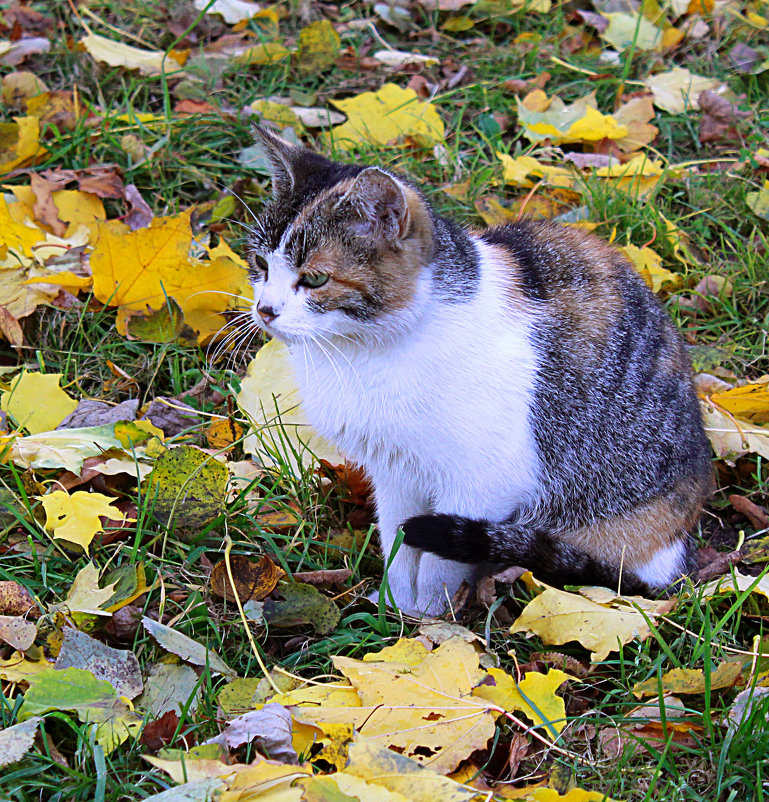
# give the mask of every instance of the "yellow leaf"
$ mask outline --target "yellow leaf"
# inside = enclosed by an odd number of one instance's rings
[[[537,788],[532,791],[530,796],[523,798],[535,802],[616,802],[603,793],[595,791],[587,791],[577,788],[572,789],[562,796],[556,790],[548,788]]]
[[[277,703],[286,707],[291,706],[355,707],[360,707],[361,703],[356,690],[350,685],[328,683],[319,685],[313,685],[277,694],[269,698],[269,702]]]
[[[116,582],[110,583],[103,588],[99,588],[99,572],[93,563],[88,563],[77,574],[62,606],[71,613],[86,613],[92,615],[110,616],[110,613],[100,608],[110,601],[115,592]]]
[[[333,65],[340,48],[340,38],[330,21],[325,18],[312,23],[301,30],[298,37],[297,64],[301,72],[317,74],[322,72]]]
[[[539,161],[535,158],[530,156],[522,156],[515,158],[503,153],[496,153],[503,165],[503,175],[506,183],[530,188],[534,186],[534,182],[528,176],[533,176],[538,179],[545,178],[544,185],[554,187],[572,189],[576,183],[573,172],[568,168],[547,164]]]
[[[652,291],[656,293],[660,292],[663,288],[674,289],[680,286],[683,280],[681,275],[668,270],[661,266],[662,260],[660,256],[647,245],[642,248],[629,244],[621,249]]]
[[[241,51],[231,59],[234,64],[247,65],[252,64],[261,65],[276,63],[286,58],[290,55],[290,51],[278,42],[267,42],[256,44]]]
[[[240,296],[250,291],[245,269],[225,244],[206,251],[209,259],[199,259],[189,254],[194,245],[190,225],[191,209],[174,217],[155,218],[149,227],[122,234],[114,231],[108,223],[98,223],[97,240],[91,258],[95,297],[102,302],[121,307],[118,319],[118,329],[124,334],[128,311],[157,310],[166,307],[166,298],[173,297],[183,310],[185,323],[198,332],[200,342],[206,342],[227,322],[221,312],[235,306],[228,292]]]
[[[31,435],[52,430],[77,407],[77,402],[58,386],[62,375],[58,373],[46,374],[23,371],[20,375],[14,378],[9,389],[0,396],[0,408],[11,416],[20,428],[25,428]]]
[[[758,216],[765,220],[769,220],[769,180],[767,180],[759,190],[746,193],[746,202],[749,208]]]
[[[357,737],[348,747],[349,759],[344,771],[345,776],[353,776],[366,781],[368,787],[387,789],[393,796],[385,799],[403,799],[413,802],[465,802],[478,798],[476,790],[465,787],[452,779],[440,775],[408,757],[389,750],[369,739]],[[369,796],[358,797],[368,802]],[[331,775],[335,780],[340,774]]]
[[[728,464],[733,465],[737,459],[747,453],[753,453],[761,455],[764,459],[769,460],[769,428],[759,427],[747,421],[739,421],[729,414],[723,411],[707,400],[701,400],[700,405],[706,433],[717,457],[725,460]]]
[[[757,425],[764,425],[769,423],[769,377],[765,377],[761,382],[730,389],[723,392],[713,393],[709,398],[718,406],[736,417],[749,421]]]
[[[93,276],[87,276],[77,275],[71,271],[62,271],[57,273],[50,272],[44,275],[35,276],[24,281],[24,285],[45,284],[58,286],[76,296],[81,290],[89,290],[93,284]],[[0,287],[2,284],[2,273],[0,273]]]
[[[554,693],[565,681],[573,678],[559,669],[550,669],[546,675],[536,672],[527,672],[520,683],[516,683],[513,677],[501,670],[493,667],[489,669],[488,676],[495,683],[492,685],[485,681],[474,689],[473,695],[487,700],[508,711],[516,710],[525,714],[537,727],[542,726],[548,730],[552,739],[555,740],[566,724],[565,702]]]
[[[30,679],[35,677],[44,671],[53,670],[54,665],[45,660],[35,661],[29,659],[20,652],[14,652],[7,660],[0,659],[0,679],[13,683],[29,683]]]
[[[27,286],[29,272],[26,268],[6,269],[0,263],[0,305],[9,313],[18,319],[28,316],[41,304],[49,304],[58,294],[59,288],[47,283],[34,286]],[[8,260],[16,261],[14,257],[8,257]]]
[[[119,499],[109,497],[102,494],[77,491],[70,496],[66,491],[58,490],[41,498],[46,514],[46,529],[52,530],[54,539],[61,539],[78,544],[86,551],[94,536],[103,529],[99,516],[115,520],[124,520],[124,513],[110,505]]]
[[[718,593],[744,591],[751,589],[751,593],[757,593],[769,599],[769,574],[765,574],[755,577],[743,574],[737,570],[734,573],[727,574],[708,583],[703,589],[703,594],[705,598],[710,598]]]
[[[517,99],[519,123],[523,126],[523,133],[530,141],[537,142],[549,139],[554,145],[569,142],[587,142],[598,141],[605,138],[619,140],[628,136],[629,130],[611,115],[603,115],[596,107],[595,93],[591,93],[567,105],[558,97],[549,98],[541,89],[531,91],[523,100]]]
[[[651,633],[645,617],[631,608],[619,609],[602,606],[579,595],[547,587],[542,593],[528,604],[511,628],[511,633],[524,632],[537,635],[547,644],[560,644],[576,640],[591,651],[591,661],[596,662],[603,660],[610,652],[619,650],[620,646],[634,639],[645,640]]]
[[[12,217],[11,207],[19,207],[18,203],[13,203],[9,206],[4,197],[0,194],[0,243],[6,246],[9,253],[18,256],[32,257],[33,253],[32,247],[45,239],[45,232],[35,227],[31,223],[19,222]],[[18,267],[18,259],[7,263],[7,267]]]
[[[251,764],[229,764],[219,760],[208,758],[196,758],[191,754],[187,754],[184,760],[176,760],[145,756],[146,760],[169,775],[177,783],[182,783],[219,777],[225,780],[230,791],[243,794],[243,799],[253,799],[261,791],[275,791],[275,786],[284,783],[288,785],[300,777],[311,775],[313,770],[308,767],[282,764],[262,758],[258,756]],[[218,800],[234,800],[242,798],[234,795],[226,796],[222,795]],[[244,792],[250,792],[254,795],[246,796]],[[301,800],[301,795],[292,798]]]
[[[409,88],[403,89],[392,83],[386,83],[376,92],[366,92],[348,99],[331,101],[334,105],[348,116],[348,121],[334,128],[326,137],[340,148],[347,149],[359,143],[365,143],[382,146],[409,137],[421,145],[428,146],[444,142],[445,131],[443,122],[434,106],[428,102],[420,101],[415,91]]]
[[[665,693],[683,694],[699,694],[707,692],[707,686],[704,671],[699,669],[676,668],[665,673],[661,678],[653,677],[643,682],[636,684],[633,688],[633,694],[638,698],[645,696],[658,696],[660,685]],[[742,666],[740,662],[733,662],[725,661],[720,663],[716,669],[710,673],[709,685],[710,689],[719,689],[731,687],[742,677]]]
[[[248,416],[254,430],[243,440],[244,451],[255,456],[264,464],[288,463],[298,475],[301,467],[296,462],[295,453],[299,455],[302,465],[309,466],[314,462],[314,455],[335,465],[342,464],[344,460],[335,447],[323,438],[309,426],[300,404],[299,392],[293,377],[293,368],[290,362],[286,346],[275,338],[262,347],[249,365],[237,399],[238,406]]]
[[[400,663],[406,665],[415,666],[422,662],[429,653],[427,649],[421,641],[415,639],[401,638],[394,645],[385,647],[378,652],[368,653],[362,657],[364,662],[377,662]]]
[[[156,75],[173,73],[178,76],[180,72],[180,65],[171,52],[165,59],[164,52],[141,49],[94,34],[89,33],[79,41],[82,47],[97,61],[103,62],[113,66],[121,66],[130,69],[137,69],[144,75]]]
[[[319,727],[332,723],[352,723],[361,735],[416,760],[441,775],[450,772],[475,749],[484,748],[494,731],[494,721],[498,713],[472,695],[472,690],[484,675],[478,664],[478,655],[473,646],[459,638],[452,638],[430,653],[417,666],[407,666],[401,663],[365,662],[342,657],[334,658],[334,664],[350,681],[357,691],[362,707],[332,708],[325,706],[296,707],[291,710],[297,721]]]
[[[672,114],[680,114],[691,108],[699,108],[698,99],[700,93],[706,90],[717,91],[721,85],[720,81],[697,75],[682,67],[677,67],[665,73],[658,73],[647,78],[644,82],[654,95],[654,105]]]
[[[0,123],[0,177],[18,168],[37,162],[45,156],[47,151],[39,142],[40,125],[37,117],[28,116],[24,117],[15,117],[13,123]]]

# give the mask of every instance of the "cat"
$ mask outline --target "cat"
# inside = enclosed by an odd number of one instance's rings
[[[712,483],[711,464],[685,344],[666,312],[622,254],[589,232],[543,220],[524,220],[477,233],[436,214],[413,181],[378,167],[338,163],[259,128],[256,134],[272,168],[273,196],[255,218],[247,254],[254,291],[253,321],[288,346],[306,414],[313,426],[367,473],[373,484],[381,547],[387,563],[388,603],[416,615],[444,613],[458,587],[496,568],[519,565],[551,584],[601,584],[626,593],[661,594],[694,568],[691,533]]]

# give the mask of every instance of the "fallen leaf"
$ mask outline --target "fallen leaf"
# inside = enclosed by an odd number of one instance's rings
[[[757,216],[765,220],[769,220],[769,180],[767,180],[759,190],[755,191],[747,192],[745,196],[747,205]]]
[[[353,724],[362,736],[382,746],[390,747],[441,774],[450,772],[475,749],[485,747],[494,730],[494,720],[497,713],[472,695],[472,690],[483,677],[475,648],[462,640],[454,637],[429,653],[418,666],[406,666],[401,663],[366,662],[340,657],[333,658],[335,667],[347,677],[356,691],[361,707],[333,707],[330,703],[296,706],[292,710],[295,720],[320,728],[337,723]],[[284,699],[278,697],[274,700],[287,705]]]
[[[110,600],[114,593],[114,584],[108,585],[102,588],[99,587],[99,572],[93,563],[88,563],[77,574],[62,605],[69,613],[86,613],[92,615],[110,616],[110,613],[102,608]]]
[[[444,142],[445,136],[444,124],[435,106],[428,102],[420,102],[416,93],[410,89],[402,89],[393,83],[385,83],[377,92],[368,92],[343,100],[332,100],[333,105],[348,116],[348,120],[325,135],[328,140],[341,149],[348,149],[361,142],[381,146],[407,138],[422,146],[430,146]]]
[[[702,590],[704,598],[712,598],[717,594],[726,592],[741,593],[749,590],[753,593],[760,594],[769,600],[769,575],[765,571],[757,577],[746,575],[736,570],[732,570],[731,572],[710,582],[704,586]]]
[[[98,456],[111,448],[121,448],[121,442],[115,435],[114,424],[95,427],[50,431],[24,437],[14,437],[4,443],[4,438],[0,437],[0,445],[11,445],[4,457],[23,467],[36,469],[63,468],[79,476],[86,458]]]
[[[32,72],[21,71],[7,74],[2,78],[0,94],[4,103],[8,106],[23,110],[28,99],[48,91],[48,87],[42,79]]]
[[[97,61],[103,62],[111,66],[121,66],[131,70],[136,69],[143,75],[154,76],[163,74],[179,76],[181,72],[179,62],[172,51],[166,55],[163,51],[152,51],[135,47],[91,33],[80,39],[80,45]]]
[[[542,727],[549,731],[550,737],[555,741],[560,733],[566,725],[565,701],[554,693],[565,681],[575,678],[557,669],[550,669],[546,675],[536,672],[527,672],[521,682],[517,684],[512,676],[499,669],[491,667],[485,680],[473,690],[473,695],[487,700],[507,711],[521,711],[534,723],[535,727]]]
[[[661,50],[663,43],[663,32],[641,14],[635,13],[617,12],[615,13],[604,13],[600,15],[607,20],[608,24],[605,29],[599,31],[599,36],[617,50],[623,52],[631,47],[643,51]]]
[[[179,716],[185,711],[191,715],[197,709],[200,692],[198,673],[190,666],[174,663],[159,662],[152,665],[145,682],[143,694],[135,700],[137,709],[145,711],[153,718],[159,718],[167,712],[173,712]]]
[[[439,63],[439,59],[435,57],[422,54],[398,50],[384,50],[378,51],[373,54],[373,58],[386,66],[395,69],[400,69],[409,64],[422,64],[426,66],[432,66]]]
[[[147,496],[152,506],[153,513],[166,525],[188,530],[198,530],[220,513],[223,507],[228,474],[226,467],[212,456],[195,447],[183,445],[167,450],[158,457],[147,480]]]
[[[35,624],[20,616],[0,615],[0,642],[4,642],[19,651],[23,652],[28,650],[34,642],[37,635],[37,629]]]
[[[251,599],[262,600],[273,591],[280,577],[284,572],[276,566],[268,556],[262,556],[258,562],[254,562],[244,555],[233,555],[230,560],[235,589],[242,604]],[[233,592],[226,568],[226,562],[222,559],[214,566],[210,580],[212,593],[229,601],[233,601]]]
[[[654,104],[659,108],[672,114],[680,114],[692,108],[699,108],[698,99],[705,90],[717,91],[721,86],[721,82],[716,79],[711,79],[691,73],[688,69],[677,66],[669,71],[655,74],[646,79],[643,83],[652,91],[654,98]]]
[[[717,457],[733,465],[738,458],[748,453],[758,454],[769,461],[769,428],[756,426],[747,421],[740,421],[730,414],[720,409],[713,403],[706,399],[701,401],[700,405],[705,431]]]
[[[0,395],[0,409],[9,414],[20,428],[24,428],[31,434],[52,431],[68,415],[72,413],[77,406],[77,402],[58,386],[63,374],[57,373],[46,374],[25,371],[11,381],[10,389]]]
[[[534,89],[522,99],[517,99],[518,119],[523,128],[523,135],[532,142],[540,142],[548,139],[554,144],[561,144],[571,142],[593,142],[605,139],[623,139],[630,134],[627,126],[619,124],[612,115],[605,115],[598,111],[596,102],[595,93],[591,93],[567,105],[558,97],[548,98],[542,89]]]
[[[73,711],[83,723],[96,725],[96,739],[108,753],[140,730],[143,720],[119,699],[112,685],[105,680],[99,680],[89,671],[77,668],[49,671],[30,678],[30,688],[26,691],[18,718],[25,720],[53,711]]]
[[[679,274],[662,267],[662,258],[647,245],[642,248],[629,244],[621,249],[652,291],[658,293],[664,289],[675,289],[681,286],[684,278]]]
[[[311,429],[301,408],[298,388],[293,378],[293,371],[285,344],[274,338],[263,346],[249,365],[236,400],[240,410],[248,416],[252,429],[243,442],[243,449],[264,464],[289,465],[296,476],[301,476],[303,468],[311,467],[317,457],[335,465],[345,462],[335,447]]]
[[[327,19],[321,19],[303,28],[299,33],[297,40],[297,51],[296,56],[299,72],[317,74],[322,73],[333,65],[340,48],[340,38],[333,26]]]
[[[312,585],[295,582],[281,582],[275,590],[280,599],[268,599],[264,604],[264,618],[268,625],[278,627],[294,627],[304,624],[310,624],[318,635],[331,633],[340,621],[341,613],[335,603],[321,593]]]
[[[204,11],[208,14],[215,14],[221,16],[226,23],[232,25],[249,20],[260,12],[263,8],[260,4],[246,0],[214,0],[212,5],[209,0],[193,0],[193,5],[197,11]]]
[[[378,787],[384,788],[397,795],[392,801],[404,799],[413,802],[468,802],[477,797],[477,792],[431,770],[417,761],[388,749],[368,739],[356,737],[348,747],[348,761],[344,768],[344,774],[364,780],[368,785],[368,795]],[[358,798],[374,801],[375,797],[367,795]],[[341,773],[329,775],[332,778],[339,778]]]
[[[0,581],[0,614],[15,616],[29,615],[31,617],[39,617],[39,611],[33,597],[25,587],[16,581],[10,580]]]
[[[142,692],[143,685],[139,663],[135,654],[131,651],[115,649],[106,645],[85,633],[70,627],[64,630],[64,638],[55,666],[56,670],[71,668],[85,669],[101,679],[110,682],[118,697],[132,699]]]
[[[20,652],[15,652],[7,659],[0,659],[0,679],[10,683],[28,685],[31,677],[34,677],[45,671],[50,671],[54,670],[53,663],[44,660],[31,660]]]
[[[15,117],[13,123],[0,123],[0,142],[3,146],[0,150],[0,177],[8,174],[18,168],[28,166],[41,160],[47,153],[46,149],[39,143],[40,125],[38,118],[31,116]]]
[[[179,725],[180,719],[176,712],[172,711],[167,711],[158,718],[148,721],[143,728],[139,742],[150,750],[156,752],[172,743],[176,734],[179,730]]]
[[[736,695],[728,714],[727,718],[729,729],[732,733],[736,731],[757,712],[764,722],[769,708],[769,688],[763,687],[747,688]],[[750,736],[755,730],[746,731],[745,736]]]
[[[769,377],[764,377],[759,382],[746,384],[723,391],[712,393],[709,397],[719,408],[739,418],[757,425],[764,425],[769,423]]]
[[[635,685],[632,690],[636,698],[659,695],[660,686],[665,694],[700,694],[708,692],[708,687],[712,690],[727,688],[734,686],[742,677],[742,666],[740,662],[734,662],[724,661],[711,671],[707,682],[703,669],[678,668],[670,670],[658,678],[654,677]]]
[[[652,634],[644,616],[630,607],[619,609],[598,604],[580,595],[548,587],[527,605],[510,630],[512,635],[518,632],[537,635],[546,643],[561,644],[576,640],[591,651],[591,662],[603,661],[610,652],[619,650],[622,645],[634,639],[644,640]]]
[[[118,328],[124,333],[128,313],[166,307],[168,298],[174,298],[181,307],[185,322],[198,333],[201,342],[207,341],[227,323],[222,313],[235,305],[227,292],[239,297],[250,292],[243,263],[222,241],[215,249],[204,249],[206,259],[200,259],[189,254],[201,244],[193,242],[190,220],[192,213],[192,209],[173,217],[155,218],[149,227],[126,233],[115,233],[107,222],[96,226],[97,236],[90,262],[94,280],[93,290],[96,298],[104,303],[119,307]]]
[[[163,648],[177,655],[186,661],[200,666],[207,667],[212,671],[229,678],[237,676],[235,672],[227,666],[215,652],[173,628],[152,620],[145,616],[142,620],[142,624],[147,631],[159,644]]]
[[[298,756],[292,745],[292,721],[290,712],[280,704],[270,703],[257,710],[251,711],[228,721],[225,730],[217,737],[210,739],[207,743],[219,743],[231,749],[236,749],[242,745],[256,741],[255,746],[266,758],[287,763],[299,763]]]
[[[24,721],[0,730],[0,768],[8,766],[21,760],[26,753],[32,748],[40,721],[42,717],[34,716]]]
[[[125,515],[112,505],[119,499],[106,496],[102,494],[77,491],[71,495],[64,491],[58,490],[39,498],[42,502],[46,515],[45,527],[53,532],[53,537],[78,544],[86,551],[95,535],[104,530],[100,517],[105,517],[112,520],[123,520]]]

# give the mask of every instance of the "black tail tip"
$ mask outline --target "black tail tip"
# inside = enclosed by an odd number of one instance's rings
[[[488,558],[488,546],[487,525],[485,521],[478,521],[445,514],[414,516],[401,525],[404,531],[404,543],[409,546],[431,552],[445,558],[467,563],[482,563]]]

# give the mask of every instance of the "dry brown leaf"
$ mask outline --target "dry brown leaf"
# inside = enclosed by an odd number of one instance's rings
[[[272,592],[285,572],[273,563],[271,559],[265,555],[260,558],[259,562],[254,562],[244,555],[233,555],[230,560],[235,589],[242,604],[250,600],[260,601]],[[211,576],[210,584],[212,593],[229,601],[233,601],[233,594],[232,585],[228,576],[225,561],[221,560],[214,566]]]

